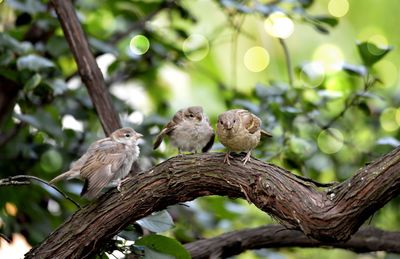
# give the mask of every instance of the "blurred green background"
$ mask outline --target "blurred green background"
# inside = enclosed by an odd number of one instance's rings
[[[252,155],[321,182],[341,181],[352,176],[359,168],[399,145],[400,109],[399,73],[400,55],[398,51],[400,36],[397,30],[400,5],[398,0],[375,1],[325,0],[238,1],[228,0],[141,1],[129,0],[75,0],[74,5],[124,126],[130,126],[146,136],[141,146],[140,165],[144,170],[178,153],[166,141],[157,152],[152,150],[152,141],[161,128],[178,109],[192,105],[202,105],[214,125],[218,114],[228,109],[239,107],[252,111],[262,119],[264,128],[272,132],[275,138],[262,142]],[[3,109],[8,108],[11,112],[0,114],[0,179],[24,173],[48,180],[63,172],[91,143],[104,135],[88,94],[78,75],[76,65],[50,2],[42,0],[0,0],[0,91],[12,102],[0,104]],[[76,206],[42,183],[23,186],[0,186],[0,232],[7,236],[17,233],[31,245],[36,245],[76,210]],[[218,197],[204,197],[188,203],[188,207],[179,205],[169,208],[176,226],[164,234],[183,243],[247,227],[255,227],[278,222],[245,201]],[[235,258],[396,258],[383,252],[360,255],[343,250],[287,248],[244,252]],[[375,214],[367,224],[391,231],[400,230],[400,201],[397,197]],[[68,195],[84,204],[79,197],[81,182],[66,182],[59,185]],[[211,152],[224,150],[217,140]],[[6,91],[10,87],[18,90],[13,94]]]

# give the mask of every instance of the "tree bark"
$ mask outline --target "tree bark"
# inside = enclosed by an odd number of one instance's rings
[[[57,14],[65,36],[77,64],[80,76],[87,88],[93,104],[99,116],[100,122],[107,136],[115,130],[121,127],[121,123],[118,115],[112,104],[111,99],[105,84],[103,76],[97,64],[95,59],[90,50],[88,42],[81,27],[72,4],[70,0],[51,0],[52,3]]]
[[[184,245],[194,259],[219,258],[224,258],[236,255],[248,250],[267,248],[300,247],[320,247],[341,248],[353,251],[359,253],[378,251],[383,251],[396,253],[400,253],[400,232],[389,232],[370,227],[363,227],[357,232],[346,242],[327,242],[315,240],[307,237],[303,232],[296,230],[290,230],[278,225],[270,225],[252,229],[248,229],[230,232],[214,238],[200,240]]]
[[[244,167],[239,158],[232,159],[231,166],[222,163],[224,154],[217,153],[179,156],[170,159],[152,168],[124,181],[121,192],[113,189],[73,215],[38,246],[27,253],[26,258],[88,258],[100,250],[103,244],[130,223],[176,203],[189,201],[201,196],[214,195],[222,195],[234,198],[244,198],[272,216],[288,229],[301,230],[306,236],[325,242],[342,242],[348,240],[368,217],[400,193],[400,146],[385,156],[361,169],[350,179],[331,187],[321,188],[311,182],[298,177],[283,168],[254,159]]]

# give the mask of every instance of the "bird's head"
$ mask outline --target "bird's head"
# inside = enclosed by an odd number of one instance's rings
[[[198,106],[193,106],[185,109],[183,114],[184,114],[185,119],[188,120],[196,122],[201,122],[203,119],[203,111],[202,107]]]
[[[137,140],[142,137],[144,136],[131,128],[122,128],[113,132],[110,137],[114,140],[120,143],[130,145],[136,144]]]
[[[228,131],[235,131],[237,130],[239,126],[240,120],[237,115],[234,111],[228,111],[219,115],[217,124],[218,127]]]

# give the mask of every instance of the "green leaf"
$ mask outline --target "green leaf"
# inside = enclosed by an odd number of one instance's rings
[[[313,16],[312,18],[321,23],[327,24],[328,25],[332,27],[333,27],[337,26],[338,22],[338,19],[335,18],[331,16],[324,16],[320,15],[322,16]]]
[[[52,135],[54,137],[62,138],[62,132],[60,122],[55,120],[54,117],[59,117],[59,114],[51,114],[51,112],[49,112],[43,109],[38,109],[34,115],[26,114],[19,114],[15,113],[14,116],[15,117],[21,121],[25,122],[31,125],[35,128],[42,130],[47,133]],[[56,112],[58,111],[54,108],[52,112]]]
[[[12,7],[12,8],[20,11],[25,12],[32,14],[34,14],[38,12],[45,12],[46,10],[46,5],[42,4],[41,1],[33,0],[7,0],[7,4]]]
[[[366,67],[361,65],[356,65],[345,63],[342,66],[343,71],[344,71],[351,75],[364,76],[366,76],[368,71]]]
[[[42,155],[40,159],[40,165],[43,170],[48,173],[50,173],[58,171],[62,168],[63,160],[62,156],[61,155],[57,150],[53,149],[50,149],[45,152]]]
[[[25,84],[23,88],[25,92],[28,92],[34,90],[40,83],[42,79],[41,75],[37,73],[35,73]]]
[[[175,259],[175,257],[173,256],[161,253],[158,252],[154,250],[147,247],[144,247],[144,252],[145,254],[144,259]]]
[[[26,53],[26,52],[31,50],[33,45],[27,42],[20,42],[14,38],[9,35],[4,33],[0,33],[0,50],[3,49],[10,50],[18,54]]]
[[[15,58],[13,52],[10,50],[8,49],[6,50],[2,53],[0,55],[0,66],[6,66],[10,64],[14,59]]]
[[[14,69],[12,69],[0,68],[0,75],[12,81],[17,82],[18,82],[19,76],[19,72]]]
[[[361,57],[364,65],[368,67],[370,67],[381,59],[389,52],[392,50],[392,47],[390,46],[383,47],[379,47],[374,44],[370,42],[364,42],[360,43],[357,43],[358,50]]]
[[[144,246],[156,251],[156,252],[160,252],[166,254],[171,255],[178,259],[190,259],[190,255],[182,245],[181,243],[174,239],[159,235],[149,235],[143,237],[134,243],[137,245]]]
[[[140,220],[139,220],[135,223],[137,223],[141,226],[153,232],[159,233],[160,232],[164,232],[174,227],[174,223],[172,218],[169,213],[165,210],[162,211],[158,212],[157,212]]]
[[[307,8],[311,6],[313,4],[314,0],[299,0],[299,1],[303,8]]]
[[[325,27],[321,25],[317,24],[315,24],[314,27],[318,32],[325,34],[329,34],[329,30]]]
[[[18,70],[27,69],[36,72],[46,68],[50,68],[54,67],[54,63],[48,59],[43,57],[42,57],[32,54],[18,58],[17,62],[17,66]]]

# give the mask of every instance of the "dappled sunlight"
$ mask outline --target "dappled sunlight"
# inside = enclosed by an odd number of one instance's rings
[[[130,41],[129,47],[131,52],[136,55],[142,55],[146,53],[149,49],[150,47],[150,43],[147,37],[143,35],[135,35]]]
[[[348,12],[350,7],[349,4],[348,0],[330,0],[328,4],[328,10],[331,15],[337,17],[341,17],[345,16]]]
[[[319,46],[318,47],[314,52],[313,55],[313,60],[321,63],[326,73],[330,73],[335,72],[341,70],[342,65],[344,61],[344,56],[342,50],[337,46],[333,44],[327,43],[328,44],[323,44]]]
[[[259,46],[255,46],[247,50],[244,56],[244,64],[247,69],[252,72],[260,72],[267,68],[267,65],[268,67],[270,61],[270,57],[268,51],[264,48]]]
[[[207,38],[200,34],[191,34],[188,38],[184,40],[182,47],[183,50],[187,58],[192,61],[200,61],[206,57],[208,55],[209,51],[209,43],[207,39]]]
[[[275,12],[271,14],[270,14],[266,20],[264,22],[264,27],[267,33],[273,37],[285,39],[290,37],[293,34],[294,30],[294,25],[292,20],[285,14],[281,12]]]
[[[339,129],[334,128],[330,128],[320,132],[318,136],[318,146],[321,151],[327,154],[333,154],[339,152],[342,148],[344,144],[344,137],[342,133]]]
[[[315,61],[317,62],[311,62],[306,64],[302,66],[300,74],[300,79],[302,83],[302,86],[312,88],[320,86],[323,82],[325,78],[325,71],[324,67],[321,62]]]
[[[399,109],[393,108],[394,107],[389,107],[382,112],[380,116],[380,122],[381,126],[384,130],[388,132],[392,132],[398,130],[400,126],[400,122],[399,117],[400,117],[399,113]]]

